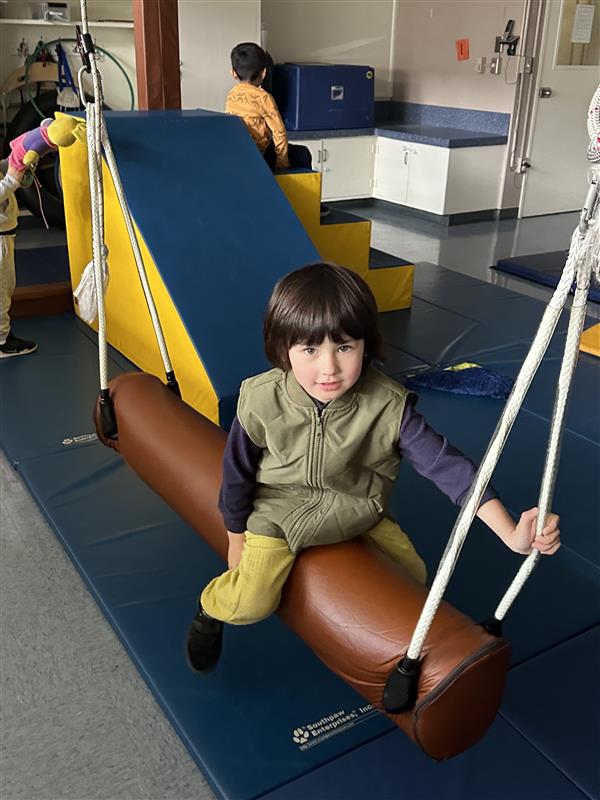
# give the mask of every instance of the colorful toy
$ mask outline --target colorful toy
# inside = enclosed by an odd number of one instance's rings
[[[52,151],[57,151],[59,147],[67,147],[74,143],[77,139],[81,139],[86,124],[82,120],[62,114],[59,119],[44,119],[39,127],[23,134],[10,142],[11,153],[9,157],[9,165],[20,172],[30,169],[34,169],[40,158]]]

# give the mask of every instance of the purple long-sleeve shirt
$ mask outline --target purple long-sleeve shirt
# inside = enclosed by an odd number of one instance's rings
[[[397,444],[401,456],[407,460],[419,474],[429,479],[457,505],[461,505],[473,481],[476,470],[474,463],[433,429],[415,407],[417,396],[410,393],[406,403]],[[255,487],[255,479],[263,450],[253,443],[236,416],[230,430],[224,455],[223,470],[223,480],[219,500],[219,505],[227,530],[234,533],[243,533],[246,529],[246,522],[252,510]],[[499,495],[489,485],[482,498],[481,505]],[[315,401],[320,408],[324,405]]]

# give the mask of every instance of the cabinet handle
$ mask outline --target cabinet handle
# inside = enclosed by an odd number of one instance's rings
[[[317,163],[321,163],[321,150],[320,148],[317,152]]]
[[[404,165],[407,165],[408,163],[408,152],[409,151],[405,150],[404,155]]]
[[[327,148],[323,148],[323,162],[327,161],[329,156]]]

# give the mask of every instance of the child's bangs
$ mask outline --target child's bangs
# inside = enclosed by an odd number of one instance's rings
[[[349,338],[356,339],[365,339],[365,332],[361,323],[360,315],[345,302],[340,299],[340,302],[315,302],[308,308],[299,309],[295,317],[289,320],[289,347],[300,343],[312,346],[320,344],[327,337],[337,344],[341,344]]]

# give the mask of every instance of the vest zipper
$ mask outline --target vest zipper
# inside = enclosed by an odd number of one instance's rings
[[[314,490],[315,488],[317,495],[315,501],[306,506],[298,515],[292,529],[294,531],[298,530],[302,531],[304,527],[302,523],[306,521],[307,516],[312,514],[320,507],[323,497],[323,491],[321,478],[321,474],[324,433],[324,429],[322,415],[325,410],[315,407],[315,423],[311,452],[309,472],[309,483]]]
[[[322,416],[323,410],[316,408],[316,427],[315,438],[313,448],[313,477],[312,479],[316,488],[322,489],[321,472],[323,445],[323,439],[324,433]]]

